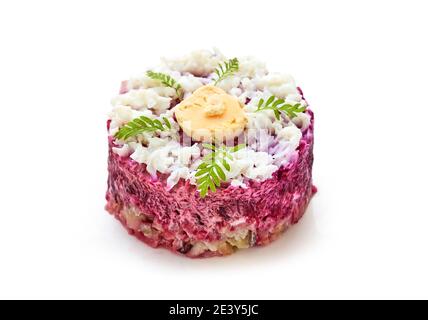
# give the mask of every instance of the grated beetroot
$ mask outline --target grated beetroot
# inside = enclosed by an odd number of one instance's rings
[[[230,254],[238,247],[247,247],[267,244],[276,239],[285,229],[299,221],[316,189],[312,184],[313,144],[314,117],[311,110],[306,110],[311,117],[311,124],[305,131],[299,145],[296,159],[274,173],[272,178],[261,182],[249,181],[247,190],[226,184],[213,193],[209,193],[205,198],[201,198],[194,185],[182,179],[173,189],[168,190],[166,186],[167,175],[159,174],[156,180],[145,170],[145,165],[137,163],[128,157],[121,157],[111,151],[115,145],[113,137],[109,137],[108,184],[106,209],[123,223],[129,232],[153,247],[165,247],[177,253],[193,257],[205,257]],[[230,236],[246,230],[246,239],[238,244]]]

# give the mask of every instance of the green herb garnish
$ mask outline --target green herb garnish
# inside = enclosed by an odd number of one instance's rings
[[[222,181],[226,181],[227,179],[223,168],[228,171],[232,170],[228,161],[233,159],[231,154],[245,148],[245,144],[241,144],[233,147],[227,147],[225,146],[217,147],[211,144],[203,144],[204,148],[208,149],[212,151],[203,158],[203,162],[198,166],[196,174],[198,190],[202,198],[206,196],[209,189],[213,192],[216,192],[216,187],[220,187]]]
[[[232,75],[239,70],[239,62],[237,58],[233,58],[224,63],[224,66],[220,63],[218,67],[215,71],[216,74],[218,78],[217,79],[214,83],[216,86],[219,82]]]
[[[158,119],[151,119],[145,116],[141,116],[129,122],[121,128],[119,130],[115,135],[115,138],[122,140],[126,140],[144,132],[153,132],[157,130],[164,131],[171,128],[171,124],[167,118],[162,118],[163,123]]]
[[[168,87],[173,88],[176,92],[177,96],[181,99],[182,95],[182,88],[180,84],[174,79],[170,76],[166,74],[162,73],[158,73],[151,71],[147,71],[147,76],[154,80],[158,80],[159,81],[164,85]]]
[[[281,120],[280,119],[281,112],[283,112],[291,119],[297,116],[297,113],[305,112],[306,107],[298,103],[294,105],[289,104],[285,103],[284,99],[279,99],[274,96],[270,96],[266,102],[262,99],[260,99],[256,112],[267,110],[272,110],[274,113],[277,120]]]

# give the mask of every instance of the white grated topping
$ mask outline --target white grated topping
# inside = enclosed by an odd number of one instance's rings
[[[238,58],[241,67],[237,73],[220,82],[218,86],[237,98],[243,106],[249,121],[245,133],[248,138],[247,147],[233,154],[233,158],[230,162],[231,171],[224,170],[232,186],[246,188],[246,181],[251,180],[261,181],[271,178],[272,174],[295,157],[303,132],[309,127],[311,119],[308,113],[300,113],[291,120],[286,117],[279,122],[271,110],[256,112],[258,101],[262,98],[266,100],[272,95],[284,99],[288,103],[306,105],[296,86],[294,79],[289,74],[269,73],[265,64],[251,57]],[[117,146],[112,151],[122,157],[130,156],[136,162],[146,164],[148,172],[154,177],[159,173],[168,174],[167,184],[170,189],[181,179],[187,180],[196,185],[195,174],[204,150],[200,144],[180,141],[179,126],[175,121],[171,103],[176,97],[176,91],[150,78],[144,74],[130,78],[127,83],[128,92],[117,96],[112,99],[113,108],[109,116],[111,121],[109,134],[113,136],[121,126],[134,119],[143,115],[153,119],[159,117],[166,117],[172,125],[172,129],[158,133],[144,133],[126,141],[116,141]],[[180,84],[184,92],[184,97],[188,97],[197,89],[213,81],[215,67],[228,59],[217,50],[211,51],[203,50],[193,52],[186,56],[173,59],[162,59],[162,65],[151,70],[168,74]]]

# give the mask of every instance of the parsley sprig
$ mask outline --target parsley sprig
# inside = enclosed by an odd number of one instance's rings
[[[203,162],[198,166],[196,174],[198,191],[199,191],[202,198],[206,196],[210,189],[212,193],[216,191],[216,187],[220,187],[222,181],[226,181],[227,179],[223,168],[228,171],[232,170],[228,161],[233,160],[232,152],[233,153],[245,148],[245,144],[241,144],[233,147],[229,147],[223,146],[217,147],[211,144],[203,144],[203,147],[212,151],[202,158]]]
[[[133,120],[124,125],[115,135],[115,138],[122,140],[126,140],[144,132],[154,132],[158,130],[162,131],[166,131],[167,129],[171,129],[171,124],[167,118],[163,117],[162,119],[163,123],[158,119],[151,119],[145,116],[141,116]]]
[[[237,58],[234,58],[227,61],[222,64],[220,63],[218,67],[215,71],[217,78],[214,83],[214,85],[216,85],[223,80],[237,72],[239,69],[239,62]]]
[[[274,96],[270,96],[266,102],[262,99],[259,100],[258,107],[256,111],[257,112],[265,110],[272,110],[274,113],[277,120],[281,120],[280,119],[281,112],[283,112],[291,119],[297,116],[297,113],[305,112],[306,107],[298,103],[293,105],[286,103],[284,99],[279,99]]]
[[[154,80],[159,80],[162,84],[175,90],[177,95],[179,99],[181,99],[183,92],[181,85],[174,79],[169,75],[163,73],[159,73],[151,71],[147,71],[147,76]]]

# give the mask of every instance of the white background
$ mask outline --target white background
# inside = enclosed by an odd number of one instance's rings
[[[2,1],[0,5],[0,135],[0,298],[210,298],[214,299],[243,298],[428,298],[427,121],[428,112],[427,11],[426,1],[147,1],[122,1]],[[268,62],[269,69],[294,74],[316,114],[316,137],[314,181],[319,189],[303,219],[278,241],[265,248],[242,251],[230,257],[204,260],[191,260],[148,247],[127,235],[119,223],[104,211],[107,149],[105,122],[111,99],[116,93],[121,80],[158,63],[160,56],[175,56],[192,50],[214,46],[229,56],[254,55]]]

